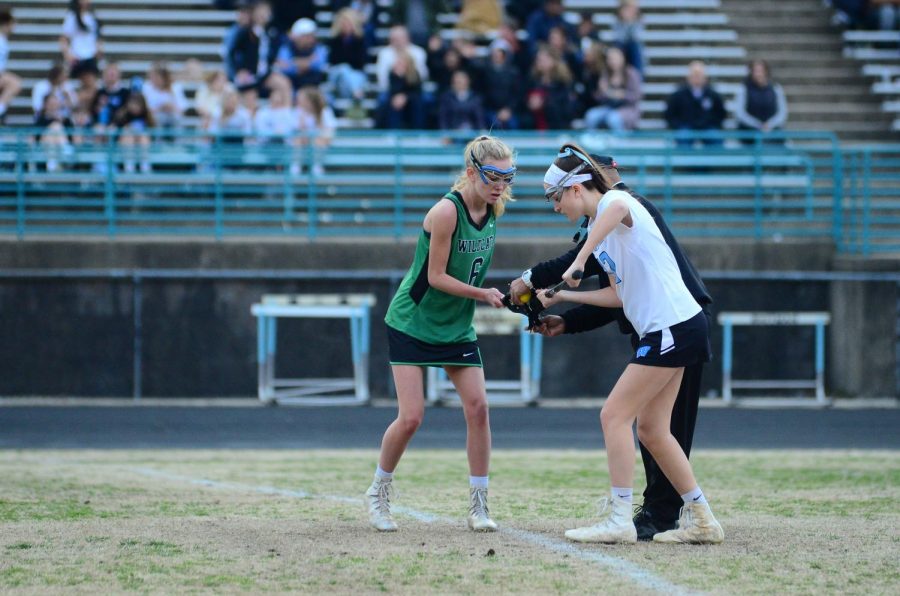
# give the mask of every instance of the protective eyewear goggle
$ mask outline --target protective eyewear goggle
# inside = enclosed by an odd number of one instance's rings
[[[583,162],[568,173],[555,185],[549,188],[545,192],[545,199],[547,203],[554,202],[559,202],[566,187],[566,183],[573,177],[578,174],[588,166],[588,163]]]
[[[482,165],[470,152],[470,157],[484,184],[488,185],[502,183],[508,186],[513,184],[517,169],[515,166],[508,169],[501,169],[491,165]]]

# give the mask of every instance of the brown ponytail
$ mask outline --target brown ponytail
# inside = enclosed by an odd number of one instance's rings
[[[583,169],[581,173],[589,173],[592,179],[581,183],[587,190],[595,190],[604,193],[611,189],[614,183],[607,175],[604,168],[598,165],[586,150],[573,143],[566,143],[560,148],[558,158],[552,163],[566,172],[570,172],[583,163],[587,163],[587,168]]]

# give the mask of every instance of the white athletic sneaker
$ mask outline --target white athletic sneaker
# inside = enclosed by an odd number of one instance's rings
[[[573,529],[565,532],[566,538],[578,542],[603,543],[609,544],[618,543],[637,543],[637,533],[632,517],[632,504],[622,499],[604,497],[600,502],[600,511],[601,521],[595,525]]]
[[[681,510],[678,525],[675,529],[653,535],[653,541],[664,543],[712,544],[722,543],[724,539],[724,531],[713,515],[708,503],[698,503],[684,504]]]
[[[489,511],[487,504],[487,496],[488,492],[487,488],[482,488],[470,487],[470,499],[471,503],[468,515],[468,527],[472,530],[478,532],[492,532],[498,529],[497,524],[490,518]]]
[[[376,479],[365,493],[370,523],[376,530],[387,532],[397,531],[397,526],[392,517],[390,509],[390,496],[393,491],[391,481],[380,481]]]

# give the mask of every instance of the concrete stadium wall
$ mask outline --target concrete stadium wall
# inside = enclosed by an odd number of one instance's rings
[[[254,396],[256,383],[256,327],[248,309],[264,293],[372,292],[377,298],[372,330],[371,387],[374,396],[391,396],[384,327],[381,321],[399,278],[368,280],[301,280],[146,279],[141,283],[142,393],[146,396]],[[0,395],[56,395],[129,396],[133,391],[134,287],[130,279],[0,279],[0,373]],[[21,269],[220,269],[405,270],[412,258],[412,242],[371,242],[233,241],[26,241],[0,242],[0,270]],[[834,315],[827,339],[828,390],[831,395],[885,396],[897,394],[895,361],[897,283],[865,282],[736,281],[710,278],[708,282],[717,310],[827,310]],[[542,389],[546,397],[606,395],[631,353],[628,339],[611,326],[591,333],[552,339],[545,342]],[[699,268],[706,271],[840,270],[868,269],[871,263],[835,258],[830,245],[817,243],[687,242],[685,248]],[[813,376],[811,328],[742,328],[735,336],[735,376],[742,378],[796,378]],[[292,320],[279,323],[279,376],[332,376],[350,368],[347,321]],[[501,241],[492,270],[518,270],[569,249],[571,243]],[[484,337],[481,342],[489,378],[517,377],[518,345],[509,338]],[[713,395],[721,388],[721,329],[714,327],[713,345],[716,358],[705,373],[704,392]],[[878,267],[896,271],[896,263],[888,261]],[[508,279],[491,278],[503,289]]]

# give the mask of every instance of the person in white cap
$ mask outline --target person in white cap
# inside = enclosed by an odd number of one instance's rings
[[[279,47],[276,59],[276,67],[279,71],[290,79],[295,90],[309,85],[318,86],[325,78],[328,67],[328,48],[317,40],[317,25],[313,20],[306,18],[301,18],[294,23],[287,38]]]

